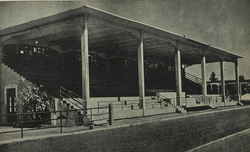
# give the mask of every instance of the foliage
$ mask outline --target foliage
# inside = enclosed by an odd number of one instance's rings
[[[41,92],[39,87],[28,85],[26,83],[26,86],[20,89],[18,98],[16,99],[18,103],[22,105],[25,113],[26,112],[29,113],[28,118],[30,120],[41,120],[48,116],[48,115],[41,113],[34,113],[37,112],[44,112],[49,110],[49,99],[46,94],[42,97],[41,96],[42,93]]]
[[[245,80],[245,79],[244,75],[240,75],[239,77],[239,81],[241,81]]]
[[[213,82],[218,81],[218,77],[217,79],[216,76],[214,72],[212,72],[209,79],[212,83]]]

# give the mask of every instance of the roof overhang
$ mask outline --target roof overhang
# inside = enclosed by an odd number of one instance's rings
[[[88,15],[89,41],[90,52],[105,53],[116,55],[131,56],[136,56],[139,43],[139,33],[142,32],[144,40],[144,53],[145,59],[173,63],[175,51],[174,47],[178,47],[181,52],[182,63],[187,65],[200,64],[201,58],[205,53],[207,63],[223,61],[231,62],[235,62],[238,58],[242,58],[242,56],[196,41],[164,30],[159,28],[135,21],[119,16],[88,6],[84,6],[79,8],[67,11],[62,13],[39,19],[15,26],[0,30],[1,43],[5,44],[12,43],[17,43],[32,44],[39,39],[41,45],[50,47],[57,49],[61,52],[66,52],[70,50],[77,50],[80,46],[80,39],[83,25],[82,21],[82,17]]]

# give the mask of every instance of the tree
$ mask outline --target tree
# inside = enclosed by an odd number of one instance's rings
[[[50,117],[49,113],[40,113],[42,112],[49,111],[49,102],[50,100],[46,94],[43,96],[41,96],[41,92],[40,89],[42,88],[37,87],[34,85],[30,85],[29,83],[25,83],[24,87],[20,89],[18,98],[16,98],[16,102],[22,104],[24,108],[24,113],[28,113],[28,115],[24,115],[24,121],[32,121],[26,124],[26,125],[30,124],[32,126],[36,126],[40,124],[45,123]]]
[[[212,83],[213,82],[218,81],[218,77],[217,79],[216,76],[214,72],[212,72],[209,79]]]
[[[244,75],[240,75],[239,77],[239,81],[241,81],[245,80],[245,79]]]

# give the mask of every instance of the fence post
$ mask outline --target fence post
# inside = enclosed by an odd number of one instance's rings
[[[109,104],[109,125],[112,125],[113,123],[113,106],[110,102]]]
[[[21,138],[23,138],[23,114],[21,114]]]
[[[92,107],[90,110],[91,123],[91,125],[93,125],[93,121],[92,114]]]
[[[60,131],[62,134],[62,111],[60,111]]]
[[[99,112],[99,100],[98,102],[98,114]]]
[[[187,104],[188,106],[187,102],[187,98],[185,98],[186,100],[186,107],[188,107]]]
[[[121,101],[122,109],[123,112],[123,101]]]

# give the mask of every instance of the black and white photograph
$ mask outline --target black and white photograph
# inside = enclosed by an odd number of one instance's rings
[[[0,152],[7,152],[212,152],[250,152],[250,0],[107,0],[57,1],[52,0],[40,1],[10,1],[0,0]]]

